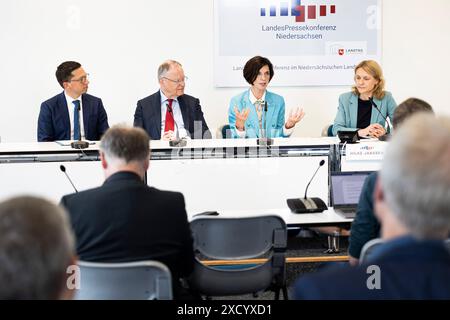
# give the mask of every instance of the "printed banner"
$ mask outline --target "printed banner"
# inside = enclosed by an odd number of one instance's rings
[[[361,60],[372,59],[380,62],[381,52],[381,0],[264,0],[214,0],[215,36],[215,69],[214,79],[216,87],[233,87],[248,86],[242,75],[242,69],[248,59],[256,55],[267,56],[274,65],[275,76],[271,82],[271,86],[309,86],[332,85],[353,85],[353,69]]]

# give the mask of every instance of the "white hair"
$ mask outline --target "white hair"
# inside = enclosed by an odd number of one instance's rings
[[[182,65],[178,62],[174,60],[167,60],[161,64],[158,69],[158,80],[165,76],[165,75],[170,69],[171,68],[175,66],[182,67]]]
[[[446,117],[436,118],[432,115],[418,114],[405,121],[397,132],[387,148],[380,175],[382,188],[388,205],[401,222],[409,229],[413,236],[420,238],[438,238],[450,230],[450,118]]]

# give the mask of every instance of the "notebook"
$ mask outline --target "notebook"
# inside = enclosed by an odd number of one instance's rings
[[[331,203],[335,211],[348,219],[351,219],[355,217],[360,195],[366,178],[372,171],[359,171],[357,172],[331,172]]]

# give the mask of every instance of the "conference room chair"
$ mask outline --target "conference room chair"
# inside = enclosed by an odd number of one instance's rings
[[[359,259],[359,263],[360,265],[370,261],[372,255],[375,248],[383,244],[384,242],[385,241],[379,238],[374,238],[376,239],[372,239],[366,243],[364,245],[361,251]]]
[[[162,263],[155,261],[141,261],[125,263],[99,263],[79,261],[78,265],[80,269],[80,287],[76,290],[75,299],[80,300],[167,300],[173,299],[171,274],[168,268]]]
[[[216,136],[217,139],[229,139],[232,137],[231,132],[230,125],[228,124],[224,124],[217,129]]]
[[[379,238],[375,238],[367,242],[363,247],[360,254],[359,263],[360,265],[365,263],[369,261],[373,252],[374,249],[385,242],[383,240]],[[444,242],[448,250],[450,251],[450,239],[445,239]]]
[[[332,137],[333,135],[332,131],[333,127],[333,124],[328,124],[322,129],[321,136],[324,137]]]
[[[234,218],[227,218],[218,216],[196,217],[190,224],[194,240],[194,249],[196,254],[194,270],[189,280],[190,287],[204,297],[209,298],[216,296],[227,296],[249,294],[255,294],[268,290],[275,291],[275,299],[280,299],[280,290],[287,300],[285,254],[287,243],[287,230],[285,222],[278,216],[268,215],[261,216]],[[219,265],[206,265],[201,261],[212,261]],[[251,260],[251,259],[263,258],[257,262]]]

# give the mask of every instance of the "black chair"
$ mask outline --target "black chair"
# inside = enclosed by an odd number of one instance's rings
[[[220,126],[217,131],[216,137],[219,138],[224,139],[228,139],[232,138],[231,129],[229,124],[225,124],[225,125]]]
[[[80,300],[126,300],[130,299],[137,300],[173,300],[171,274],[168,268],[162,263],[155,261],[142,261],[126,263],[96,263],[79,261],[78,266],[80,269],[80,287],[76,291],[75,299]]]
[[[321,136],[326,137],[332,137],[333,135],[333,131],[332,133],[333,128],[333,124],[329,125],[326,125],[322,130]]]
[[[200,216],[190,222],[193,235],[196,258],[194,270],[189,280],[190,287],[205,297],[239,295],[251,293],[255,294],[261,291],[268,290],[275,290],[275,299],[279,299],[280,290],[282,291],[285,299],[288,299],[285,275],[285,253],[287,245],[287,230],[285,222],[279,216],[260,216],[243,218],[205,217]],[[266,262],[253,264],[228,266],[210,266],[203,264],[201,260],[235,260],[261,258],[266,258]]]

